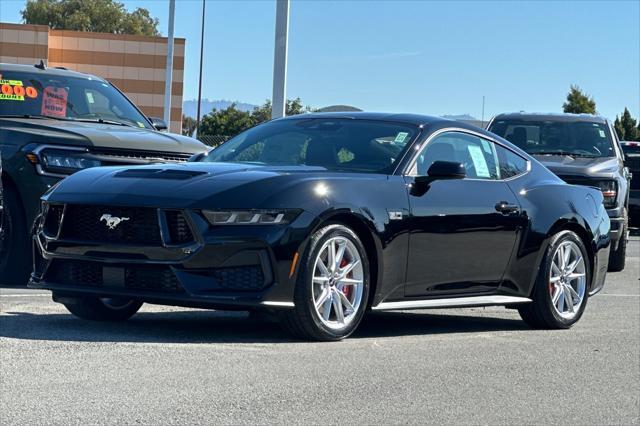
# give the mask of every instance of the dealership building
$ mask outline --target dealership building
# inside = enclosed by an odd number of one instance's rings
[[[162,37],[56,30],[51,30],[48,26],[23,24],[0,23],[0,62],[24,64],[38,64],[41,59],[50,67],[62,67],[72,70],[96,75],[105,78],[117,87],[148,116],[163,118],[164,111],[165,78],[168,38]],[[185,39],[175,37],[173,67],[172,100],[170,128],[172,132],[181,132]]]

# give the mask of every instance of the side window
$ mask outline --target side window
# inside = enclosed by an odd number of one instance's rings
[[[459,132],[446,132],[432,139],[422,150],[418,156],[416,163],[410,171],[409,175],[426,175],[430,166],[436,161],[444,161],[455,162],[463,164],[466,170],[467,178],[494,180],[501,178],[495,144],[477,136]]]
[[[500,175],[503,180],[526,172],[528,165],[526,160],[517,154],[499,145],[494,145],[498,156]]]

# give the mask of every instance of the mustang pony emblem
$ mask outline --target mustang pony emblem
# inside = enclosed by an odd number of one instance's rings
[[[125,217],[116,217],[112,216],[109,214],[103,214],[100,219],[100,221],[105,221],[108,228],[110,229],[114,229],[122,222],[127,221],[131,218]]]

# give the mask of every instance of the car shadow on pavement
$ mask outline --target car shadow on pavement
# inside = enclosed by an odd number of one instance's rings
[[[289,343],[297,341],[280,328],[274,317],[263,315],[250,315],[245,312],[201,311],[191,311],[173,312],[140,312],[127,322],[111,323],[94,322],[80,320],[69,314],[33,314],[22,312],[8,312],[0,318],[0,337],[31,340],[94,342],[164,343]],[[516,331],[526,329],[525,324],[518,319],[478,316],[435,314],[420,312],[388,312],[369,315],[350,339],[457,333],[473,333],[503,331]]]

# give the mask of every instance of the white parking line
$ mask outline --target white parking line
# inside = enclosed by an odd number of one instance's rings
[[[597,294],[593,297],[603,296],[622,297],[640,297],[640,294],[606,294],[600,293],[602,294]]]
[[[38,297],[51,296],[50,294],[46,294],[38,293],[36,294],[8,294],[6,295],[0,294],[0,297]]]

